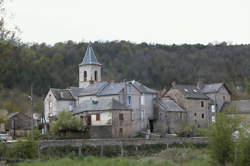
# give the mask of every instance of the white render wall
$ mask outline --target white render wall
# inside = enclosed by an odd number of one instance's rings
[[[92,114],[91,117],[91,122],[92,126],[96,126],[107,125],[112,125],[112,113],[111,111],[109,112],[100,112],[100,116],[100,120],[98,121],[96,121],[96,114],[99,113],[99,112],[95,112],[95,114]]]

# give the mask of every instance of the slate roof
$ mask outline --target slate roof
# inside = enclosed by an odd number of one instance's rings
[[[167,100],[160,100],[157,102],[159,106],[163,109],[168,112],[186,112],[186,111],[176,104],[173,100],[169,99],[165,99]]]
[[[97,65],[101,65],[98,61],[96,57],[93,49],[91,45],[92,44],[89,44],[85,53],[85,55],[82,62],[79,64],[80,66],[83,65],[90,65],[92,64]]]
[[[151,89],[144,85],[138,82],[133,80],[134,81],[130,81],[131,84],[134,85],[137,90],[142,93],[147,93],[156,94],[157,92],[155,90]]]
[[[103,90],[97,95],[99,96],[114,95],[118,94],[124,89],[125,85],[125,83],[123,82],[119,83],[111,83],[107,86],[103,88]]]
[[[220,88],[225,84],[223,83],[215,83],[213,84],[204,84],[201,90],[203,93],[213,93],[218,92]]]
[[[52,88],[50,89],[53,94],[57,100],[75,100],[73,96],[70,91],[70,89],[56,89]]]
[[[93,84],[89,84],[89,85],[79,92],[79,96],[83,96],[96,95],[100,93],[103,89],[104,88],[109,84],[109,83],[105,81],[103,82],[98,82]]]
[[[197,86],[191,85],[176,85],[172,88],[175,88],[179,90],[184,96],[185,98],[194,99],[207,99],[207,100],[209,99],[207,95],[206,95],[200,90],[195,87]]]
[[[70,90],[71,94],[75,97],[79,96],[79,95],[81,92],[82,90],[83,92],[84,88],[74,87],[70,87]]]
[[[100,111],[123,110],[129,110],[129,108],[125,106],[118,101],[112,98],[107,98],[107,99],[89,100],[84,101],[75,108],[74,107],[73,114],[77,114],[82,112],[93,111]]]
[[[227,103],[226,105],[223,109],[227,108],[229,105],[229,107],[232,106],[236,107],[236,112],[234,113],[246,114],[250,114],[250,100],[233,100],[235,101],[231,101],[228,105]]]
[[[101,96],[116,95],[120,93],[125,87],[125,82],[114,83],[110,83],[105,81],[103,82],[99,82],[92,84],[89,85],[83,89],[79,92],[78,91],[78,96],[87,96],[92,95]],[[128,81],[128,83],[129,83],[135,87],[140,93],[143,93],[156,94],[157,92],[136,81]]]

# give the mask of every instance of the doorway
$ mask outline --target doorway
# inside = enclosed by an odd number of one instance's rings
[[[153,120],[149,120],[149,126],[150,132],[153,132],[154,130],[154,126],[153,128],[154,124],[153,126],[154,121]]]
[[[91,126],[91,115],[88,115],[87,118],[87,125]]]

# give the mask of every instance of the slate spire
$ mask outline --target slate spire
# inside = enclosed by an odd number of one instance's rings
[[[80,63],[82,64],[78,64],[81,66],[82,65],[90,65],[92,64],[97,65],[101,65],[98,61],[96,57],[93,49],[91,45],[91,44],[90,42],[86,50],[85,55],[82,62]]]

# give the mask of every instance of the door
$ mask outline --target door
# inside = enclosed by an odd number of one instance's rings
[[[91,125],[91,115],[88,115],[87,118],[87,125]]]
[[[153,120],[149,120],[149,123],[150,131],[153,132],[153,127],[154,129],[153,125],[154,121]]]

